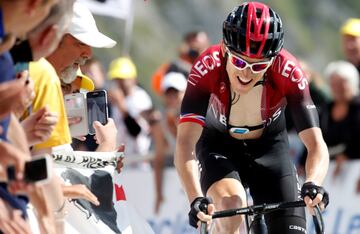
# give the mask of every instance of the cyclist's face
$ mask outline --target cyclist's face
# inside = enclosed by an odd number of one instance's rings
[[[251,58],[237,54],[233,52],[228,55],[228,59],[226,67],[226,70],[228,74],[232,88],[236,93],[241,94],[245,94],[251,90],[254,86],[263,76],[267,69],[271,64],[264,69],[259,72],[254,73],[249,66],[243,69],[239,69],[236,65],[236,59],[238,58],[244,61],[250,65],[256,63],[269,62],[269,59],[257,59]],[[253,67],[254,70],[257,67]]]

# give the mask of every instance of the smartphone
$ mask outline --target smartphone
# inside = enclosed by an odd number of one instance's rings
[[[88,120],[88,124],[89,134],[95,134],[95,130],[93,127],[93,123],[94,121],[98,121],[103,125],[107,124],[108,120],[108,109],[107,92],[104,90],[96,90],[98,91],[88,92],[86,95],[87,106]]]
[[[89,131],[88,126],[88,122],[87,105],[86,101],[85,94],[81,93],[74,93],[72,94],[68,94],[64,96],[65,102],[65,106],[66,112],[68,117],[80,117],[81,121],[80,122],[75,124],[72,124],[68,127],[70,127],[71,136],[74,137],[83,136],[87,135]]]
[[[50,180],[52,173],[52,158],[47,154],[43,154],[45,155],[41,155],[32,157],[31,161],[29,161],[25,163],[24,179],[25,182],[30,183],[44,184]],[[15,167],[10,165],[7,169],[7,173],[8,179],[9,181],[14,180],[15,180],[16,176]]]

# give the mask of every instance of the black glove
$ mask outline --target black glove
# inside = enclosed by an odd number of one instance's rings
[[[319,193],[323,195],[322,202],[324,203],[325,209],[329,203],[329,196],[325,189],[321,186],[318,186],[316,185],[312,182],[307,182],[305,183],[304,183],[301,190],[301,195],[303,199],[305,196],[309,196],[313,201],[317,195]]]
[[[194,199],[190,206],[190,212],[188,213],[189,219],[189,224],[194,227],[196,228],[198,227],[197,223],[199,220],[199,218],[197,216],[198,212],[203,211],[201,212],[207,213],[207,208],[208,204],[211,204],[212,202],[211,198],[205,197],[198,197]]]

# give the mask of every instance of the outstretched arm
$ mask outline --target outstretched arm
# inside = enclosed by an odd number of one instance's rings
[[[322,133],[320,128],[314,127],[312,128],[306,129],[300,132],[299,135],[306,148],[308,152],[305,168],[306,172],[306,178],[305,182],[311,181],[318,185],[321,185],[326,175],[328,169],[329,161],[329,155],[327,147],[323,139]]]
[[[329,161],[329,155],[326,144],[324,142],[320,128],[316,127],[303,130],[298,134],[305,145],[308,152],[305,168],[306,174],[306,179],[301,192],[305,202],[309,209],[310,213],[312,213],[312,210],[315,205],[320,204],[321,208],[324,209],[328,203],[328,195],[321,185],[326,175],[328,169]]]
[[[195,146],[197,142],[200,137],[202,130],[202,126],[190,122],[178,124],[178,130],[176,146],[175,158],[174,162],[178,173],[185,191],[187,193],[188,199],[191,203],[197,197],[203,196],[199,182],[198,167],[197,163],[195,159]]]

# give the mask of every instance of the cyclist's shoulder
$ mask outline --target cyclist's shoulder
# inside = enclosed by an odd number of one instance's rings
[[[298,61],[288,50],[282,49],[278,55],[274,59],[273,63],[267,73],[272,82],[273,82],[279,87],[288,88],[286,87],[298,86],[300,90],[304,89],[304,85],[305,75],[304,71],[302,70]]]
[[[270,71],[272,76],[282,76],[286,78],[289,77],[289,76],[294,69],[301,69],[298,61],[290,52],[285,49],[282,49],[277,56],[275,56],[274,60],[269,70]]]
[[[221,74],[218,70],[225,69],[223,59],[224,61],[224,57],[221,51],[221,47],[220,44],[216,44],[211,46],[206,50],[197,58],[193,64],[190,75],[189,76],[189,83],[193,82],[194,83],[198,83],[200,80],[209,79],[214,81],[220,78]]]

